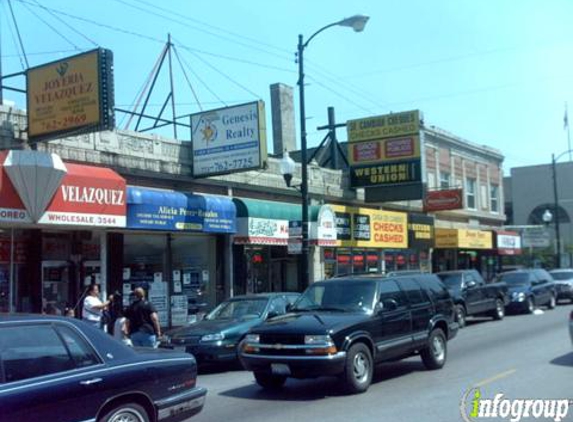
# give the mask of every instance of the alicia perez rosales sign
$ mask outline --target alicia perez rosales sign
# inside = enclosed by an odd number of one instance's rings
[[[31,141],[44,140],[103,130],[110,130],[114,128],[113,67],[113,56],[111,50],[99,49],[92,51],[32,68],[26,72],[27,86],[28,133]]]

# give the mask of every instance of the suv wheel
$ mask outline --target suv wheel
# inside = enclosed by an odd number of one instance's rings
[[[278,389],[282,387],[286,381],[287,377],[280,375],[275,375],[256,371],[258,372],[254,372],[254,376],[257,383],[262,387],[266,389]]]
[[[497,299],[496,302],[495,309],[493,313],[493,318],[496,320],[501,320],[504,318],[505,314],[505,307],[503,302],[501,299]]]
[[[356,343],[349,348],[347,355],[344,373],[342,375],[342,380],[348,392],[352,394],[365,392],[371,384],[373,372],[373,362],[372,355],[369,348],[363,343]]]
[[[447,352],[447,343],[445,334],[441,329],[437,328],[430,333],[428,341],[428,346],[420,351],[421,358],[423,363],[427,369],[433,370],[442,368],[446,362]]]
[[[458,324],[459,328],[464,328],[466,325],[466,314],[465,309],[463,305],[456,305],[455,308],[455,319]]]
[[[102,418],[98,419],[99,422],[149,422],[149,418],[146,411],[141,405],[134,403],[126,403],[115,407],[105,414]]]
[[[556,299],[554,295],[551,295],[550,301],[548,302],[547,307],[549,309],[554,309],[556,306]]]

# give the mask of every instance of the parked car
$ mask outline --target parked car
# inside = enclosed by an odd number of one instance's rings
[[[554,280],[557,297],[556,296],[557,301],[565,299],[573,303],[573,269],[557,269],[549,271]]]
[[[546,270],[540,269],[523,269],[504,273],[498,276],[499,280],[507,283],[510,296],[510,302],[506,309],[513,311],[523,311],[531,314],[537,306],[546,305],[548,309],[553,309],[556,305],[556,297],[555,284],[553,278]]]
[[[436,276],[429,273],[411,276],[393,277],[353,277],[317,282],[309,286],[286,315],[272,319],[250,330],[241,346],[240,358],[244,367],[254,373],[255,380],[262,388],[277,388],[283,385],[288,377],[301,378],[312,378],[322,376],[338,376],[348,393],[358,393],[366,391],[371,383],[374,365],[379,362],[395,360],[418,354],[428,369],[440,369],[447,361],[447,342],[457,334],[457,325],[454,321],[454,304],[446,288]]]
[[[205,363],[237,361],[237,346],[249,329],[270,318],[286,313],[287,306],[293,304],[300,295],[296,293],[266,293],[253,295],[236,296],[221,303],[202,320],[193,324],[168,331],[164,337],[161,346],[192,353],[200,364]]]
[[[195,359],[188,354],[164,350],[146,349],[137,350],[124,345],[107,334],[77,319],[53,316],[31,315],[3,315],[0,319],[0,419],[4,422],[15,422],[56,421],[61,422],[84,421],[113,422],[126,420],[137,422],[160,421],[179,421],[200,412],[203,407],[207,390],[196,386],[197,370]]]
[[[467,270],[445,271],[436,273],[448,289],[453,298],[455,304],[456,322],[463,328],[466,324],[466,316],[488,315],[497,320],[503,319],[505,315],[505,306],[509,301],[507,284],[503,282],[491,283],[486,283],[478,271],[473,270]]]

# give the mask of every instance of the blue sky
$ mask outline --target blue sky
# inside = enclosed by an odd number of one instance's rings
[[[288,0],[198,1],[168,0],[161,2],[146,0],[10,0],[30,67],[100,46],[112,49],[115,61],[116,106],[130,109],[150,73],[170,32],[184,70],[174,56],[177,115],[200,111],[196,96],[203,110],[263,99],[270,113],[269,85],[278,81],[296,88],[297,66],[294,62],[298,33],[307,37],[323,26],[358,13],[371,16],[363,33],[354,33],[350,28],[332,27],[313,40],[305,51],[307,126],[310,146],[318,144],[325,134],[315,129],[327,122],[327,107],[334,106],[338,122],[404,110],[421,109],[427,125],[435,125],[470,141],[499,149],[505,156],[505,173],[512,167],[548,163],[552,154],[567,151],[567,133],[563,127],[564,103],[573,111],[573,0],[414,0],[392,1]],[[8,2],[4,0],[0,7],[2,70],[4,74],[21,71],[25,66],[17,42]],[[165,98],[168,82],[166,68],[158,80],[159,87],[151,99],[149,112],[158,111]],[[6,90],[4,96],[25,108],[24,98]],[[118,128],[127,122],[118,114]],[[346,134],[341,130],[339,140],[346,140]],[[267,122],[271,139],[270,117]],[[298,111],[298,95],[294,97]]]

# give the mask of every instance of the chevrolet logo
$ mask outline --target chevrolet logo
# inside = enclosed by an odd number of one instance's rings
[[[274,349],[279,350],[283,348],[283,345],[281,344],[274,344],[273,347]]]

